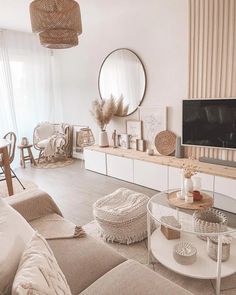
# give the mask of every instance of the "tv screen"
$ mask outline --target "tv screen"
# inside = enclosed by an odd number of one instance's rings
[[[182,116],[183,114],[182,139],[183,144],[188,145],[204,146],[224,148],[236,148],[236,99],[206,99],[198,100],[200,99],[192,100],[184,100],[183,103]]]

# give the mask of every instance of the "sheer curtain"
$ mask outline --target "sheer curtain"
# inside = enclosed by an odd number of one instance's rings
[[[53,122],[62,120],[60,99],[55,97],[54,92],[53,58],[52,51],[44,48],[40,45],[36,36],[32,34],[5,30],[0,31],[0,135],[2,137],[6,133],[10,131],[16,132],[19,144],[22,137],[25,136],[32,140],[33,128],[40,122],[45,121],[49,121]]]

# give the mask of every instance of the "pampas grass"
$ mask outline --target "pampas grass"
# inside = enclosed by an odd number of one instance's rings
[[[105,131],[107,126],[111,120],[117,109],[115,100],[113,96],[106,100],[94,100],[92,103],[91,113],[101,130]]]

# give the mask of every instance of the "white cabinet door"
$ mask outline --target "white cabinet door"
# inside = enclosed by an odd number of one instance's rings
[[[85,169],[100,173],[106,175],[107,171],[106,170],[106,154],[101,152],[93,151],[85,149],[84,152],[85,165]]]
[[[176,189],[181,188],[181,184],[182,178],[181,170],[180,168],[170,167],[169,166],[168,179],[168,189]]]
[[[201,179],[201,186],[203,190],[207,190],[213,192],[214,190],[214,176],[212,175],[207,174],[203,173],[198,173],[197,172],[196,177],[200,177]],[[196,176],[193,176],[193,180],[194,178]]]
[[[236,213],[236,180],[231,179],[222,177],[215,176],[215,197],[214,206],[216,207],[227,211]],[[222,194],[225,196],[219,195],[216,193]]]
[[[123,180],[130,182],[133,182],[133,160],[117,156],[115,156],[107,154],[107,175],[110,176]]]
[[[142,161],[138,160],[134,160],[134,183],[150,188],[160,191],[162,191],[167,190],[168,184],[168,167],[166,166]]]

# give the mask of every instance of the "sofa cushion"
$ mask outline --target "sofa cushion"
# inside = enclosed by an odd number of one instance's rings
[[[37,146],[41,148],[46,148],[49,143],[51,136],[50,138],[42,140],[37,143]]]
[[[12,293],[13,295],[32,294],[36,294],[55,295],[62,294],[71,295],[71,292],[64,275],[61,270],[54,256],[52,251],[46,241],[42,236],[37,233],[36,232],[31,241],[30,241],[22,255],[16,275],[13,284]]]
[[[8,205],[6,201],[0,198],[0,294],[11,294],[11,289],[13,280],[22,254],[27,244],[31,239],[34,233],[34,231],[31,227],[21,215],[10,206]]]
[[[160,294],[171,295],[175,294],[182,295],[190,295],[191,293],[159,275],[153,271],[137,262],[132,260],[129,260],[119,265],[107,273],[82,292],[81,295],[121,295],[119,294],[126,295],[155,295]]]
[[[91,284],[102,276],[107,272],[127,259],[121,256],[113,250],[108,246],[101,243],[89,236],[84,237],[86,238],[76,239],[50,240],[48,242],[52,249],[59,265],[63,272],[66,278],[71,290],[72,294],[77,294],[84,290]]]

